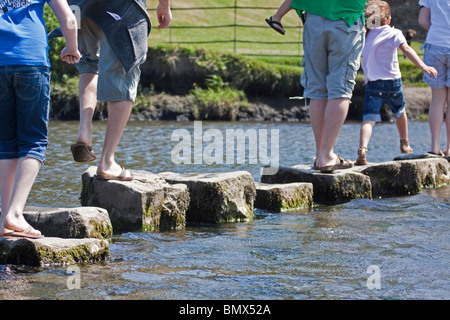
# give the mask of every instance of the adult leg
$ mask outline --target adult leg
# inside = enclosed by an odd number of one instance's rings
[[[318,167],[329,166],[342,163],[334,152],[334,148],[336,144],[339,133],[345,121],[348,112],[349,104],[349,99],[345,98],[340,98],[336,99],[331,99],[327,101],[323,121],[323,133],[322,140],[316,162]]]
[[[80,73],[79,86],[80,108],[80,120],[77,139],[76,141],[79,143],[83,143],[88,146],[92,146],[92,131],[93,133],[92,120],[93,116],[97,103],[97,85],[98,75],[94,73]]]
[[[450,156],[450,87],[446,87],[447,91],[446,110],[445,122],[446,126],[447,145],[446,147],[445,154],[446,156]]]
[[[316,160],[320,153],[321,148],[323,139],[324,129],[324,119],[327,102],[327,100],[320,100],[310,99],[310,121],[315,139],[316,151]],[[316,162],[317,165],[317,159]]]
[[[116,102],[110,102],[108,109],[108,119],[103,148],[97,171],[97,175],[116,177],[120,175],[122,171],[122,167],[115,162],[115,152],[132,110],[132,101],[118,101]],[[130,177],[131,175],[127,170],[126,177]]]
[[[443,89],[432,89],[432,98],[429,110],[429,123],[431,134],[431,153],[439,154],[441,150],[440,145],[440,134],[441,130],[444,120],[444,106],[447,100],[447,96],[448,88],[444,87]]]
[[[0,232],[4,233],[7,229],[21,232],[30,227],[30,226],[23,217],[23,212],[27,199],[41,166],[41,162],[39,160],[29,157],[22,157],[17,161],[17,165],[15,173],[15,178],[11,196],[7,210],[5,214],[2,213],[2,217],[0,225]],[[1,165],[0,172],[12,168],[13,164],[8,161],[0,161]],[[38,236],[42,234],[37,230],[33,229],[28,233]]]

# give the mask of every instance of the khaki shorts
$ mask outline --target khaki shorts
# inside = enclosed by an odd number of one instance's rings
[[[303,96],[311,99],[324,100],[342,98],[351,99],[354,87],[356,75],[360,65],[360,57],[364,44],[364,38],[365,32],[362,20],[361,18],[354,24],[350,26],[343,20],[334,21],[315,15],[307,13],[303,33],[304,56],[302,64],[305,69],[301,77],[301,83],[304,89]]]
[[[103,31],[90,19],[87,18],[82,20],[81,28],[78,33],[78,46],[81,53],[82,57],[76,67],[79,73],[94,73],[98,74],[98,78],[97,99],[101,101],[134,101],[136,97],[141,72],[139,66],[145,61],[145,57],[132,69],[126,73],[122,64],[113,51]]]

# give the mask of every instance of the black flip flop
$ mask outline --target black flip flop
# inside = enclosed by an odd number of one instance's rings
[[[283,25],[279,22],[275,21],[272,20],[272,15],[269,19],[265,19],[265,20],[270,27],[279,33],[283,35],[285,35],[285,32],[282,30],[276,27],[275,26],[275,25],[281,27],[283,29],[284,29]]]

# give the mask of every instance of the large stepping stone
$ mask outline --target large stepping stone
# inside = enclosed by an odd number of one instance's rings
[[[158,174],[168,182],[177,184],[182,183],[188,187],[190,194],[190,204],[186,214],[186,222],[200,222],[215,223],[247,221],[253,218],[254,204],[256,196],[255,182],[251,174],[246,171],[237,171],[235,172],[209,173],[196,173],[184,174],[169,172],[165,172]]]
[[[372,186],[372,192],[374,196],[390,196],[411,195],[416,194],[421,192],[423,188],[434,188],[450,182],[450,177],[449,164],[447,160],[441,157],[429,157],[412,159],[406,156],[397,158],[399,160],[387,162],[368,164],[369,165],[353,168],[363,174],[369,176]]]
[[[313,204],[313,184],[301,182],[299,183],[275,184],[267,184],[255,182],[257,194],[255,204],[256,208],[267,210],[271,212],[282,212],[300,209],[311,208]]]
[[[135,178],[131,181],[100,180],[95,178],[96,171],[96,167],[89,167],[82,175],[81,205],[86,206],[90,206],[103,208],[108,211],[114,231],[130,231],[137,230],[152,231],[173,230],[184,229],[186,220],[186,211],[189,205],[189,191],[185,184],[169,184],[164,179],[157,175],[146,171],[138,170],[130,170]]]
[[[85,262],[91,262],[103,260],[109,255],[109,241],[91,238],[77,239],[65,239],[53,237],[46,237],[39,239],[30,239],[14,237],[0,237],[0,264],[19,264],[36,266],[40,266],[56,264],[69,264]]]
[[[371,183],[368,176],[350,169],[341,170],[337,170],[330,174],[320,173],[320,171],[314,170],[308,165],[297,165],[292,167],[280,167],[277,173],[270,175],[264,174],[265,167],[262,173],[261,182],[268,184],[283,184],[297,182],[307,182],[313,184],[313,199],[316,203],[328,205],[342,203],[358,198],[372,198]]]
[[[112,237],[113,231],[112,225],[108,213],[105,209],[94,207],[58,208],[34,207],[25,207],[23,214],[28,223],[47,237],[74,238],[89,238],[108,239]]]

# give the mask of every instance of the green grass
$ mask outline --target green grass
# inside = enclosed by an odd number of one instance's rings
[[[156,30],[157,22],[155,10],[157,4],[156,0],[147,1],[150,14],[154,27],[149,39],[149,45],[165,44],[170,43],[186,45],[186,42],[199,41],[203,42],[212,41],[224,41],[216,43],[210,43],[192,44],[193,46],[233,53],[251,55],[297,55],[302,54],[301,39],[301,21],[295,11],[291,10],[284,18],[282,22],[287,32],[285,36],[280,35],[268,26],[264,19],[274,14],[281,3],[281,0],[236,0],[237,7],[248,7],[235,10],[233,8],[223,9],[180,10],[179,8],[234,7],[235,0],[213,0],[209,1],[191,0],[183,1],[179,0],[171,1],[173,20],[171,27],[164,30]],[[274,42],[272,43],[247,43],[242,41]],[[187,26],[204,28],[182,29],[178,28]],[[229,26],[219,28],[213,26]],[[240,25],[235,29],[234,24]],[[262,6],[266,9],[257,9]],[[232,40],[239,41],[235,44]]]

